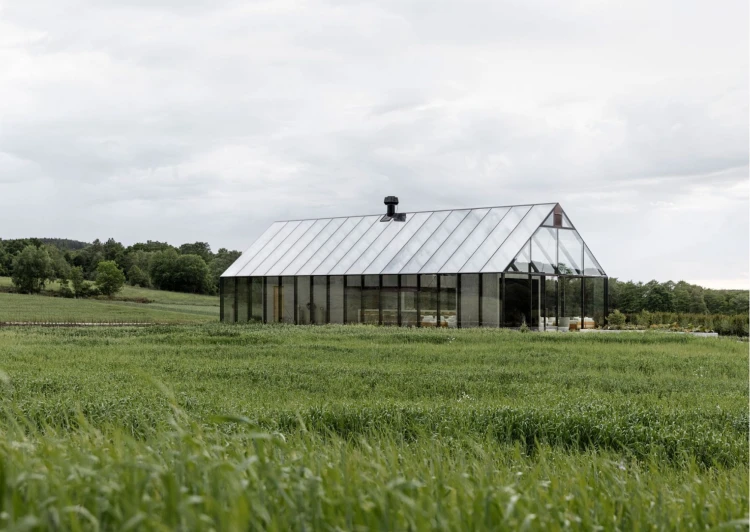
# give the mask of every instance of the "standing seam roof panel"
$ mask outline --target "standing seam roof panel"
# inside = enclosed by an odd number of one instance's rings
[[[290,275],[296,275],[297,273],[344,223],[348,219],[342,218],[333,218],[315,237],[285,268],[281,275],[289,276]]]
[[[281,275],[288,265],[306,249],[310,243],[331,221],[331,219],[320,219],[315,221],[312,225],[267,271],[264,275],[274,276]]]
[[[399,252],[430,217],[433,213],[416,213],[409,216],[402,229],[367,267],[363,274],[381,274],[384,269]]]
[[[380,216],[370,216],[362,218],[360,222],[352,230],[339,244],[322,262],[312,275],[332,275],[331,271],[339,262],[371,227],[375,223],[379,223]]]
[[[359,224],[363,223],[364,217],[352,217],[345,218],[338,228],[331,234],[329,238],[323,241],[312,255],[297,271],[294,275],[313,275],[318,267],[322,264],[341,243]]]
[[[358,241],[353,244],[349,250],[330,271],[330,275],[345,275],[350,268],[372,244],[380,235],[382,232],[394,222],[382,222],[378,219],[361,237]]]
[[[249,274],[253,276],[262,276],[266,274],[286,252],[290,250],[310,229],[314,224],[315,220],[303,220],[287,238],[270,253],[268,257]]]
[[[351,273],[360,273],[365,272],[371,263],[376,260],[389,243],[406,227],[410,220],[403,222],[382,222],[386,227],[365,251],[361,255],[347,271],[347,273],[353,270],[355,271]]]
[[[398,274],[414,255],[424,244],[450,214],[450,211],[431,212],[430,215],[412,237],[406,241],[406,242],[395,256],[381,272],[381,274]]]
[[[434,254],[421,270],[428,273],[439,272],[444,265],[456,251],[476,227],[490,211],[489,209],[473,209],[466,216]]]
[[[457,210],[451,212],[448,216],[425,242],[403,269],[401,273],[423,273],[423,267],[450,236],[463,219],[469,214],[470,210]],[[424,272],[427,273],[437,273],[435,272]]]
[[[507,206],[499,208],[493,208],[481,221],[468,236],[448,260],[441,268],[440,273],[453,273],[458,272],[475,252],[493,230],[499,225],[510,210]]]
[[[300,221],[294,221],[292,222],[288,222],[257,254],[238,272],[237,276],[249,276],[252,271],[256,269],[258,265],[262,263],[289,235],[299,225]]]
[[[263,248],[288,222],[275,222],[254,242],[222,275],[222,277],[236,276],[241,269],[253,258],[255,254]]]

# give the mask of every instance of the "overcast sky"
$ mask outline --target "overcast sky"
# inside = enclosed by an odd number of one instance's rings
[[[603,1],[395,0],[363,2],[173,0],[0,1],[0,237],[63,237],[89,241],[111,237],[128,244],[149,239],[174,243],[205,241],[217,248],[246,249],[272,220],[382,212],[384,195],[398,195],[402,211],[559,201],[610,276],[638,280],[687,280],[714,287],[748,287],[749,202],[748,197],[748,1]]]

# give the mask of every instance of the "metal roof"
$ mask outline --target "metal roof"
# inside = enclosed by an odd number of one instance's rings
[[[381,215],[282,221],[275,222],[223,273],[221,277],[270,276],[449,273],[502,272],[551,213],[556,203],[543,204],[406,213],[406,222],[381,221]]]

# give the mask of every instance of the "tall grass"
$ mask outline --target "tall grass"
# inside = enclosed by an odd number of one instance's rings
[[[369,327],[291,327],[205,325],[138,328],[0,330],[0,529],[236,530],[473,529],[748,529],[748,344],[727,338],[711,339],[656,334],[584,335],[527,335],[505,331],[465,330],[406,330]]]

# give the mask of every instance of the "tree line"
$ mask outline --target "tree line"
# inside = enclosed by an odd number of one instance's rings
[[[124,283],[147,288],[202,294],[218,294],[219,276],[240,256],[241,252],[222,248],[214,253],[207,242],[186,243],[176,247],[164,242],[152,241],[125,246],[112,238],[104,242],[97,240],[90,244],[64,239],[29,239],[0,240],[0,276],[10,276],[19,291],[29,293],[40,292],[49,281],[60,281],[62,294],[83,297],[98,292],[107,295],[117,292]]]
[[[662,283],[653,280],[646,283],[629,281],[623,282],[615,278],[610,278],[609,283],[610,300],[609,305],[610,310],[618,310],[624,314],[636,314],[645,311],[652,312],[667,312],[701,314],[746,314],[750,303],[749,290],[727,290],[709,289],[682,281],[676,283],[670,280]]]

